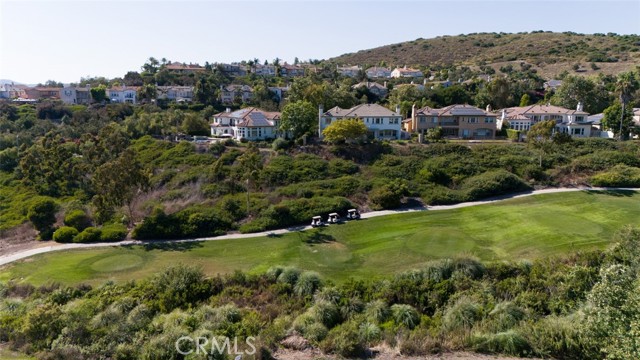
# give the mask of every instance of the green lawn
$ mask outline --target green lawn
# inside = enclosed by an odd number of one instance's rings
[[[329,278],[339,282],[351,277],[358,278],[378,277],[417,267],[432,259],[454,256],[461,253],[474,255],[484,260],[502,260],[531,259],[583,249],[604,248],[618,229],[625,225],[635,223],[640,215],[640,194],[629,192],[575,192],[533,196],[486,205],[446,211],[414,212],[362,220],[311,231],[293,233],[277,237],[267,237],[145,247],[141,246],[57,252],[37,256],[0,270],[0,281],[12,279],[38,284],[54,281],[65,283],[87,282],[95,284],[108,280],[120,281],[147,277],[170,265],[180,263],[201,265],[208,274],[224,273],[239,269],[247,271],[263,271],[276,264],[293,265],[303,269],[314,270]]]

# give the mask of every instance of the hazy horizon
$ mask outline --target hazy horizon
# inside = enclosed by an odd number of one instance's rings
[[[408,2],[258,1],[110,1],[23,1],[3,0],[0,4],[0,78],[30,84],[52,80],[69,83],[88,76],[121,77],[128,71],[138,71],[149,57],[191,63],[233,62],[257,58],[262,62],[277,58],[292,64],[296,56],[301,61],[330,58],[343,54],[421,38],[484,32],[527,32],[539,30],[558,32],[640,34],[640,1],[492,1],[420,1]]]

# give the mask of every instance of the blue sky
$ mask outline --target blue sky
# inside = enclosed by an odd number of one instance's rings
[[[270,61],[277,57],[286,61],[329,58],[345,53],[414,39],[474,32],[514,32],[540,30],[632,34],[640,34],[640,0],[628,1],[416,1],[409,2],[393,1],[178,1],[129,0],[63,1],[0,0],[0,79],[10,79],[26,83],[44,82],[49,79],[66,82],[78,81],[83,76],[120,77],[130,70],[139,71],[142,64],[151,56],[184,62],[230,62],[256,58]]]

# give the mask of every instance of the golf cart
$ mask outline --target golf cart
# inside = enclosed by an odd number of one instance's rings
[[[339,222],[340,221],[340,217],[338,213],[330,213],[328,219],[328,223],[333,224],[335,224]]]
[[[359,219],[360,219],[360,214],[357,209],[349,209],[348,211],[347,218],[352,220]]]
[[[312,227],[316,227],[323,226],[324,224],[324,223],[321,216],[314,216],[312,219],[311,225]]]

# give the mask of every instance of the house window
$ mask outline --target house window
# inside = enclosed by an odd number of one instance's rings
[[[494,121],[494,119],[489,117],[488,117],[486,118],[485,119],[485,123],[493,123]]]
[[[471,117],[470,119],[469,117],[469,123],[476,123],[476,119],[475,117]]]
[[[420,123],[425,123],[426,122],[426,118],[422,117],[418,118],[420,119]]]
[[[432,119],[432,123],[435,123],[433,124],[437,123],[437,117],[433,117]]]

